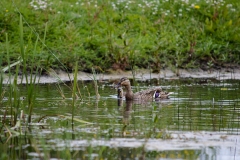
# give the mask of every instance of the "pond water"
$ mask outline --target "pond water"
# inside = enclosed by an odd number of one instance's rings
[[[154,79],[146,82],[136,81],[135,80],[133,90],[138,91],[154,86],[160,85],[165,90],[173,93],[170,99],[143,103],[126,102],[117,98],[116,91],[112,86],[112,82],[106,81],[98,82],[98,90],[101,97],[97,100],[95,94],[94,86],[92,81],[79,82],[79,97],[76,101],[74,109],[72,107],[72,93],[68,85],[46,84],[37,85],[34,91],[36,94],[32,115],[32,122],[27,126],[27,114],[28,112],[27,99],[21,98],[19,102],[20,109],[26,114],[21,121],[21,127],[14,130],[11,129],[12,135],[10,136],[9,132],[10,128],[5,126],[11,123],[9,122],[5,125],[1,125],[1,132],[0,159],[205,159],[217,160],[220,159],[240,159],[240,96],[239,80],[192,79],[169,80],[163,79]],[[11,116],[5,114],[5,110],[10,109],[7,95],[6,93],[1,106],[1,122],[8,120]],[[27,95],[26,85],[19,85],[18,89],[23,97]],[[65,97],[65,99],[62,98],[59,88]]]

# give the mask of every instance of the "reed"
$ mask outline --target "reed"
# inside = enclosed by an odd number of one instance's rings
[[[3,77],[4,69],[1,68],[0,71],[0,103],[1,105],[5,92],[6,92],[3,86]],[[8,48],[9,48],[8,40],[8,36],[6,33],[6,46],[7,54],[8,64],[10,63],[9,60],[10,62],[9,57],[9,52]],[[0,66],[4,66],[2,64],[3,57],[3,54],[1,54],[0,59]]]
[[[94,84],[94,88],[97,101],[100,97],[100,95],[98,91],[98,86],[97,79],[96,72],[94,68],[92,68],[92,72],[93,78],[92,79]],[[91,77],[90,76],[90,78],[91,78]]]
[[[3,87],[3,71],[1,67],[0,72],[0,106],[2,106],[2,101],[4,97],[5,91],[5,89]],[[3,127],[4,129],[5,119],[6,115],[5,117],[4,115],[1,121],[2,122],[0,126],[0,132],[1,134]],[[0,66],[2,66],[2,60],[3,56],[1,53],[0,60]]]
[[[74,78],[72,93],[72,130],[74,130],[74,119],[75,105],[77,97],[76,90],[77,92],[77,87],[78,79],[77,81],[78,69],[78,64],[76,61],[75,65]]]
[[[25,53],[24,46],[23,27],[22,14],[20,14],[19,26],[20,44],[20,53],[21,57],[23,60],[23,77],[25,78],[27,90],[27,95],[28,113],[28,123],[31,123],[32,118],[32,114],[35,100],[36,92],[36,79],[37,73],[39,68],[37,67],[35,71],[34,69],[35,63],[35,58],[36,50],[39,38],[37,36],[36,41],[34,47],[33,52],[31,55],[31,57],[26,51]],[[28,67],[30,67],[30,74],[28,73],[27,68]],[[15,80],[16,79],[18,78],[16,74]],[[33,74],[34,70],[35,72],[35,75],[33,75]],[[22,77],[22,81],[23,83],[23,79]],[[17,84],[18,83],[14,84],[17,85]]]
[[[3,74],[1,71],[0,76],[0,104],[1,104],[4,97],[5,92],[6,92],[4,88],[3,87]],[[0,64],[1,66],[1,61]]]

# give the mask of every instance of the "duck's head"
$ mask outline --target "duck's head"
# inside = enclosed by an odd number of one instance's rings
[[[160,92],[162,91],[161,88],[159,88],[155,91],[154,95],[154,98],[161,98],[161,93]]]
[[[130,85],[130,80],[128,78],[124,77],[122,78],[121,78],[117,85],[118,87],[123,86],[130,86],[131,84]]]

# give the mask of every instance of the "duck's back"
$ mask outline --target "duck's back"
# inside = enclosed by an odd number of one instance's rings
[[[140,101],[150,100],[154,98],[154,94],[155,94],[157,90],[161,90],[161,88],[159,87],[157,88],[153,88],[141,91],[134,93],[134,100],[142,100]]]

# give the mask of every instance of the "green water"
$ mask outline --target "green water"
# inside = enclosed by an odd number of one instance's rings
[[[53,158],[62,159],[168,159],[236,159],[240,158],[239,138],[240,130],[240,100],[239,96],[240,91],[239,87],[240,81],[236,80],[229,80],[219,81],[212,79],[205,80],[182,79],[180,80],[154,80],[146,82],[135,82],[133,87],[134,91],[138,91],[146,89],[150,86],[160,86],[167,91],[174,92],[170,99],[166,100],[142,103],[127,102],[124,100],[117,100],[116,91],[110,82],[98,82],[99,88],[100,99],[96,101],[93,82],[79,82],[79,90],[82,98],[78,99],[75,105],[74,111],[72,111],[72,93],[68,86],[62,84],[61,87],[66,98],[64,100],[57,89],[57,84],[38,85],[35,90],[36,94],[32,117],[32,123],[27,126],[27,116],[28,108],[26,99],[20,101],[21,105],[20,109],[25,113],[25,123],[23,119],[21,125],[21,129],[16,129],[17,133],[13,133],[11,137],[5,128],[1,125],[1,132],[0,159],[49,159]],[[1,121],[5,116],[10,119],[8,115],[4,115],[8,102],[8,97],[5,97],[1,105]],[[19,86],[22,96],[26,96],[26,86]],[[83,120],[91,123],[85,125],[77,120]],[[74,120],[72,121],[72,113],[74,113]]]

